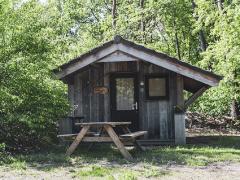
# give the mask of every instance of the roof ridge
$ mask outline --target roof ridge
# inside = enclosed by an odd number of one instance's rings
[[[52,71],[55,73],[56,73],[60,72],[63,69],[68,67],[71,64],[73,64],[88,56],[93,54],[113,44],[119,44],[121,43],[137,49],[146,53],[152,54],[159,57],[160,58],[162,58],[170,62],[184,66],[200,72],[205,73],[214,77],[219,80],[223,79],[222,78],[222,76],[220,76],[212,72],[193,65],[184,61],[178,59],[169,55],[155,50],[136,43],[123,38],[123,37],[119,35],[115,35],[112,40],[106,42],[101,44],[98,46],[86,52],[62,65]]]

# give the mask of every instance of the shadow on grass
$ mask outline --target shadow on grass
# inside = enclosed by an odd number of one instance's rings
[[[195,137],[195,144],[188,144],[184,146],[163,146],[155,147],[151,149],[144,152],[141,152],[134,149],[130,151],[134,158],[134,162],[129,162],[125,160],[117,149],[108,144],[95,144],[89,151],[86,145],[82,144],[74,153],[71,157],[65,156],[66,147],[57,147],[48,149],[44,152],[36,153],[25,155],[17,155],[15,158],[17,162],[25,162],[26,165],[43,171],[48,171],[53,170],[60,167],[71,167],[95,164],[100,164],[103,162],[110,164],[116,164],[120,165],[124,164],[129,165],[139,163],[143,163],[153,165],[167,165],[171,164],[184,165],[197,166],[208,165],[209,163],[225,161],[235,161],[240,162],[240,148],[239,150],[240,142],[240,137],[234,136],[217,136],[212,137],[201,137],[197,140]],[[203,143],[203,139],[208,143]]]
[[[67,167],[80,166],[84,164],[90,164],[99,163],[100,161],[109,162],[126,163],[128,162],[124,159],[116,148],[111,148],[111,144],[105,144],[103,145],[97,144],[90,150],[88,150],[88,145],[82,144],[81,144],[74,153],[70,157],[65,155],[66,149],[67,147],[62,146],[54,147],[51,148],[41,152],[21,155],[16,155],[14,158],[13,166],[11,165],[13,167],[18,166],[24,162],[25,165],[39,170],[46,171],[54,170],[56,168],[63,167]],[[21,169],[27,169],[25,168],[27,167],[23,168]]]
[[[188,144],[192,144],[197,145],[197,144],[204,145],[208,145],[214,147],[232,148],[236,148],[240,149],[240,136],[196,136],[192,137],[187,137],[187,142]]]

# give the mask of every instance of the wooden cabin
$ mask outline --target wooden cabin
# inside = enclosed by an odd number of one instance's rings
[[[186,142],[185,133],[185,112],[188,106],[194,102],[200,95],[210,87],[217,86],[222,77],[219,76],[162,53],[158,52],[124,39],[119,36],[115,36],[113,40],[109,41],[74,59],[54,70],[56,77],[68,85],[68,93],[69,101],[74,110],[71,115],[74,117],[83,117],[83,122],[120,121],[128,121],[132,122],[131,128],[134,130],[145,130],[149,132],[141,141],[146,143],[157,144],[165,143],[178,144],[183,144]],[[68,118],[60,122],[60,128],[61,134],[74,132],[74,129],[70,119]],[[184,99],[184,90],[192,93],[189,99]]]

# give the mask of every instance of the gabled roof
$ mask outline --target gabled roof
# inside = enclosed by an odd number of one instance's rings
[[[59,79],[63,79],[64,77],[68,76],[77,71],[91,64],[101,60],[119,51],[128,55],[147,62],[151,63],[182,75],[187,78],[189,78],[209,86],[217,86],[222,77],[213,73],[191,65],[187,63],[174,58],[167,55],[145,47],[124,39],[120,36],[115,36],[113,40],[109,41],[70,61],[62,65],[58,68],[54,70],[54,74],[55,73]]]

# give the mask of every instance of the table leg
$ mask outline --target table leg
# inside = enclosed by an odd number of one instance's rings
[[[130,129],[126,126],[123,126],[122,128],[125,134],[126,133],[127,135],[127,133],[131,133]]]
[[[111,126],[107,125],[104,126],[104,127],[111,138],[117,147],[125,158],[129,160],[133,160],[132,156],[131,155],[126,149],[122,142],[121,142],[119,138]]]
[[[145,150],[135,138],[134,142],[136,146],[136,148],[137,146],[140,151],[145,151]]]
[[[139,150],[144,151],[145,151],[143,147],[141,146],[139,142],[137,142],[137,141],[134,137],[133,142]],[[123,128],[124,133],[131,133],[130,129],[126,126],[121,127]]]
[[[76,138],[73,142],[68,149],[66,153],[66,155],[70,156],[74,151],[77,147],[83,138],[86,134],[90,127],[91,126],[83,126],[83,127],[79,133]]]
[[[87,149],[89,151],[91,149],[94,144],[94,142],[90,143],[90,144]],[[99,133],[99,138],[101,136],[103,131],[103,127],[101,127]]]

